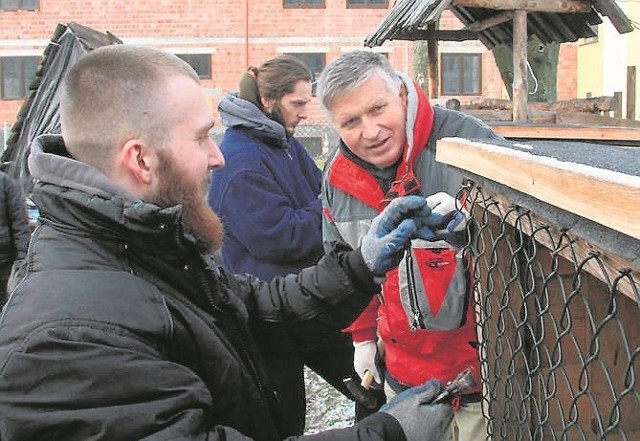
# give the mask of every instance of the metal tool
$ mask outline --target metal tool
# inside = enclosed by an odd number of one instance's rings
[[[432,400],[429,402],[432,404],[443,402],[444,400],[461,394],[468,389],[476,385],[477,381],[470,368],[467,368],[456,376],[456,378],[449,382],[443,391]]]

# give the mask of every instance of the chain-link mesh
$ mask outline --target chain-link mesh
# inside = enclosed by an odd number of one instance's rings
[[[530,210],[515,206],[504,197],[470,183],[472,222],[472,238],[467,245],[474,257],[472,269],[476,282],[475,296],[478,317],[479,349],[484,387],[483,402],[488,422],[488,440],[640,440],[640,397],[637,386],[638,358],[640,351],[640,279],[636,270],[630,269],[628,261],[603,252],[570,232],[550,224]]]

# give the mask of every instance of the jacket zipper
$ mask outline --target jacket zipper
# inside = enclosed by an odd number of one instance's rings
[[[254,378],[266,406],[268,408],[270,407],[265,398],[267,394],[256,367],[247,349],[240,329],[236,321],[235,317],[231,316],[217,305],[213,297],[213,290],[209,278],[206,273],[206,269],[201,266],[197,272],[196,276],[204,288],[205,294],[209,304],[215,311],[225,316],[231,326],[229,328],[233,333],[234,340],[240,345],[236,349],[250,372]],[[201,261],[199,262],[203,265],[206,265]]]
[[[413,266],[413,258],[411,250],[408,250],[405,260],[406,266],[408,294],[410,306],[413,315],[410,327],[411,332],[415,332],[419,328],[424,329],[423,320],[423,316],[418,306],[417,292],[415,285],[415,278]]]

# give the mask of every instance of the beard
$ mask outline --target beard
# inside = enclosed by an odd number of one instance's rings
[[[211,209],[205,201],[205,196],[208,185],[208,177],[200,181],[191,178],[176,166],[169,153],[159,150],[158,154],[159,176],[159,183],[157,191],[151,202],[162,208],[166,208],[177,205],[182,205],[183,209],[182,216],[182,222],[186,231],[194,237],[199,251],[205,253],[214,252],[220,248],[224,234],[222,221]]]
[[[284,120],[283,114],[281,108],[280,103],[276,102],[272,107],[271,111],[265,113],[268,118],[282,125],[285,131],[287,138],[293,137],[293,132],[288,129]]]

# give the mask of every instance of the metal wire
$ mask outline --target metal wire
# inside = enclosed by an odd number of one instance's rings
[[[505,198],[475,186],[470,192],[472,219],[467,247],[473,256],[472,273],[475,279],[475,295],[483,389],[483,404],[488,427],[487,440],[640,440],[640,395],[637,385],[638,363],[640,359],[640,301],[638,273],[629,268],[612,268],[612,257],[584,245],[584,240],[548,223],[530,211],[510,204]]]

